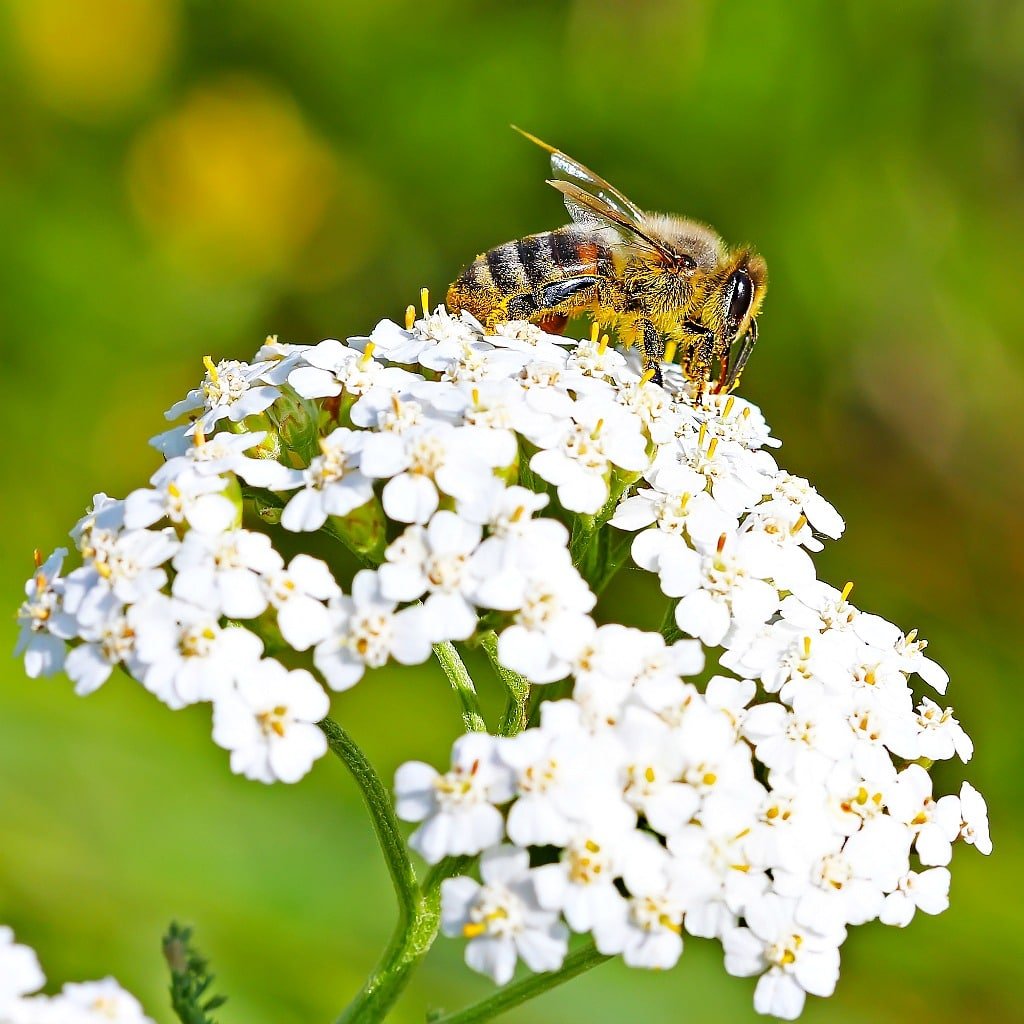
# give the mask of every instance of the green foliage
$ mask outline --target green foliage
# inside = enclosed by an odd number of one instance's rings
[[[181,1024],[217,1024],[211,1013],[227,1001],[227,997],[208,994],[215,977],[208,969],[208,961],[191,946],[192,930],[172,922],[162,942],[163,953],[171,974],[170,994],[172,1007]]]

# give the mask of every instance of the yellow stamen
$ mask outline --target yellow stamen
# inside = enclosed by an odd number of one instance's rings
[[[707,455],[709,459],[714,457],[715,452],[719,441],[719,437],[713,437],[709,445]]]
[[[600,343],[598,347],[598,352],[601,356],[606,352],[609,342],[609,334],[605,334],[601,336]]]
[[[402,406],[400,400],[396,394],[392,394],[391,400],[393,411],[396,415],[400,415]]]
[[[367,342],[367,343],[359,363],[360,367],[364,368],[369,365],[373,358],[373,354],[375,350],[375,343],[371,341]]]
[[[472,401],[475,407],[480,405],[480,396],[478,388],[473,388],[471,392]]]
[[[405,327],[407,331],[411,331],[415,325],[416,315],[415,306],[411,304],[407,306],[405,314]]]
[[[656,374],[656,367],[650,367],[641,374],[640,382],[642,385],[650,382]]]
[[[673,363],[677,352],[678,343],[674,341],[671,341],[667,343],[663,357],[664,363]]]
[[[912,643],[915,641],[918,634],[918,629],[914,627],[906,636],[906,640],[908,643]]]
[[[477,938],[486,933],[487,929],[487,924],[480,922],[467,923],[463,926],[462,933],[464,938],[471,939]]]
[[[803,655],[804,659],[809,658],[811,649],[811,636],[804,636],[803,641]]]
[[[852,581],[848,581],[844,587],[841,594],[841,601],[846,602],[849,596],[852,591],[854,585]]]
[[[706,423],[702,422],[700,428],[698,436],[698,447],[702,447],[707,432],[707,428]]]
[[[727,534],[722,533],[718,539],[717,544],[717,551],[720,555],[724,549],[725,545],[727,541]]]
[[[510,517],[510,522],[515,523],[519,522],[522,518],[525,512],[525,507],[519,504]]]
[[[744,408],[742,414],[742,418],[746,419],[750,417],[751,411],[750,406]]]
[[[210,355],[203,356],[203,363],[206,368],[212,382],[217,383],[219,379],[219,372]]]
[[[727,419],[729,416],[735,404],[735,398],[731,395],[727,400],[723,412],[723,419]]]
[[[200,447],[206,443],[205,433],[198,424],[196,424],[193,431],[193,441],[195,447]]]
[[[595,320],[591,326],[590,340],[592,344],[597,344],[600,330],[600,324]]]
[[[644,770],[644,776],[645,780],[649,783],[653,783],[656,779],[656,775],[653,767],[649,766]]]
[[[276,346],[278,343],[278,335],[275,334],[266,336],[265,344],[269,346]]]
[[[179,498],[181,494],[180,490],[174,482],[168,484],[167,490],[169,495],[174,498]]]
[[[43,561],[42,552],[40,548],[35,548],[33,552],[34,565],[38,568],[42,567]]]
[[[112,575],[112,571],[107,563],[96,563],[95,568],[99,575],[105,579],[109,579]]]
[[[593,430],[590,435],[592,440],[597,440],[604,425],[604,419],[600,417],[597,421]]]
[[[808,522],[805,515],[801,514],[792,526],[790,531],[793,536],[801,532]]]
[[[426,287],[422,287],[420,291],[421,305],[424,317],[429,316],[429,289]]]

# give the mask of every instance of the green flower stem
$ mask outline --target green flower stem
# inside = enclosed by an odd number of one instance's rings
[[[390,793],[361,749],[343,727],[328,717],[319,723],[332,751],[345,765],[358,785],[368,811],[398,899],[400,914],[399,928],[416,916],[421,898],[420,889],[401,828],[395,813]]]
[[[431,1018],[431,1024],[477,1024],[491,1019],[545,992],[610,959],[607,955],[599,953],[590,943],[568,955],[559,971],[532,975],[517,983],[508,985],[489,997],[468,1008],[453,1013]]]
[[[519,674],[503,665],[498,658],[498,637],[492,629],[482,635],[480,642],[496,674],[506,688],[508,695],[506,707],[499,726],[499,733],[504,736],[513,736],[524,730],[529,721],[529,709],[530,687],[528,682]]]
[[[449,640],[432,645],[435,655],[458,698],[462,709],[462,718],[467,730],[487,732],[487,726],[482,714],[473,680],[453,644]]]
[[[670,645],[681,639],[684,635],[677,625],[675,618],[675,611],[678,601],[673,599],[667,607],[660,627],[660,631],[666,643]]]

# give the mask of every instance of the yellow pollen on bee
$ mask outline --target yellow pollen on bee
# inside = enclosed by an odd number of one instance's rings
[[[656,374],[656,368],[650,367],[641,374],[640,381],[642,385],[650,382]]]
[[[718,445],[719,439],[718,437],[713,437],[708,447],[707,455],[709,459],[713,458]]]
[[[607,349],[609,341],[609,334],[605,334],[601,336],[601,340],[598,349],[598,353],[603,356]]]
[[[728,419],[735,404],[735,400],[734,396],[729,396],[724,407],[722,418],[724,419]]]
[[[597,344],[600,330],[600,325],[596,320],[592,322],[591,327],[590,340],[592,344]]]
[[[420,290],[421,307],[423,312],[424,317],[429,316],[429,289],[423,286]]]
[[[375,348],[375,343],[371,341],[367,342],[367,343],[362,356],[359,362],[361,368],[368,366],[372,359]]]
[[[846,602],[849,596],[852,591],[854,584],[852,581],[848,581],[844,587],[841,594],[841,601]]]
[[[790,529],[790,533],[793,535],[800,533],[807,524],[807,520],[805,515],[801,514]]]
[[[416,312],[414,304],[409,304],[406,309],[405,314],[405,327],[407,331],[412,331],[416,318]]]
[[[213,383],[217,383],[219,379],[219,372],[210,355],[205,355],[203,358],[203,363],[206,368],[210,378]]]
[[[604,426],[604,419],[600,417],[597,421],[593,430],[590,435],[591,440],[597,440]]]
[[[664,363],[673,363],[677,352],[677,342],[671,341],[667,343],[663,357]]]
[[[471,922],[464,925],[462,931],[463,938],[472,939],[476,938],[486,933],[487,929],[487,925],[482,922]]]

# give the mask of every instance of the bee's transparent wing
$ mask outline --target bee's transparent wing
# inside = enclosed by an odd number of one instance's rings
[[[669,262],[674,259],[672,252],[661,242],[649,234],[642,225],[604,203],[600,198],[591,195],[573,183],[549,178],[548,183],[563,194],[566,207],[575,223],[589,228],[602,229],[611,228],[626,246],[646,248]]]
[[[606,207],[640,226],[644,219],[643,211],[605,179],[577,161],[531,134],[515,128],[525,137],[548,152],[555,179],[573,184]],[[570,215],[576,220],[571,208]]]

